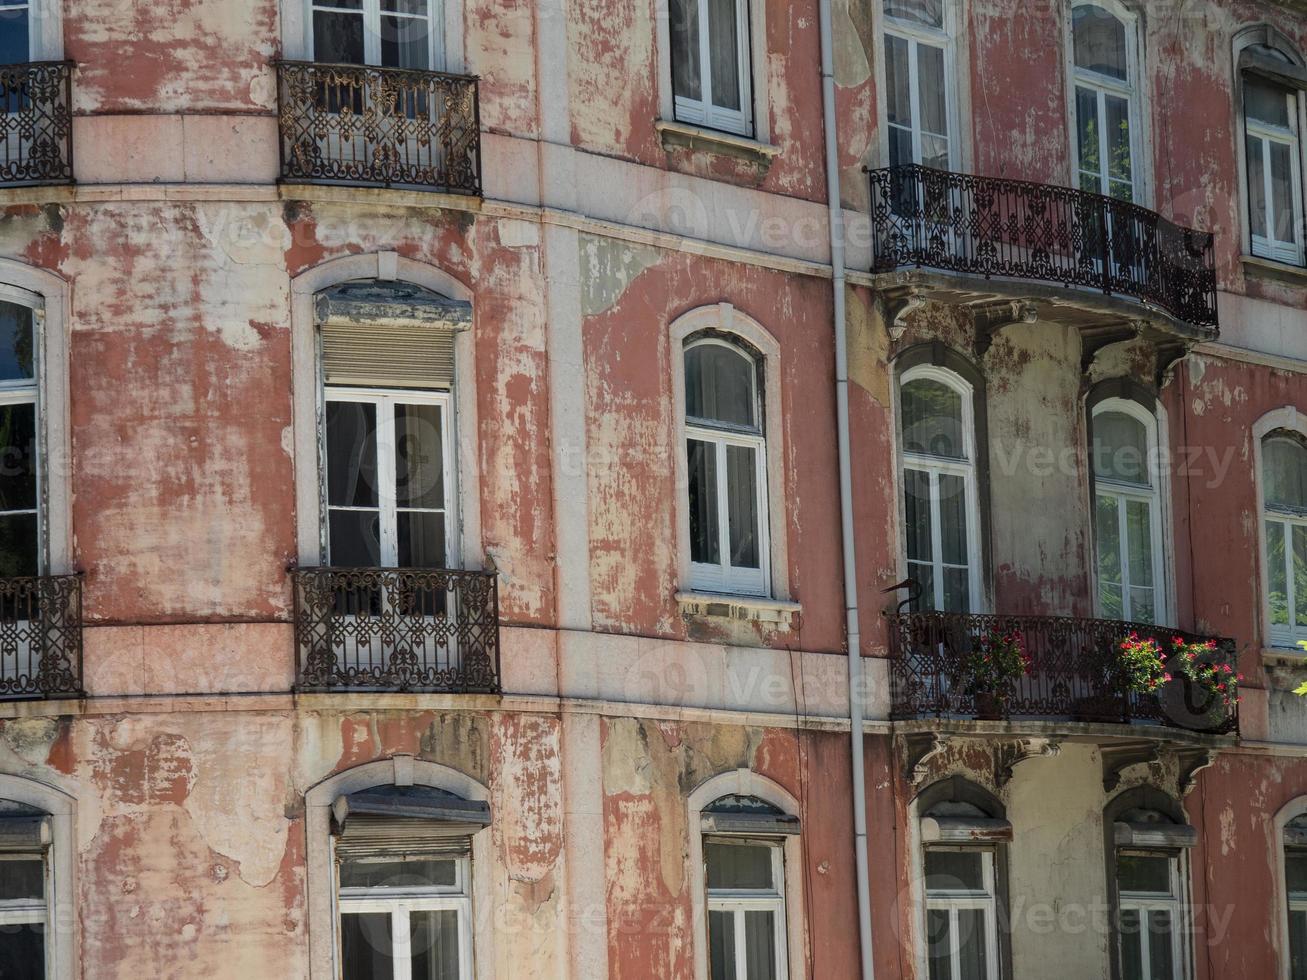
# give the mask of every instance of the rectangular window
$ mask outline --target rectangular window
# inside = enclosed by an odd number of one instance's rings
[[[897,2],[888,0],[885,6],[885,62],[890,166],[920,164],[942,170],[952,170],[951,120],[950,39],[945,29],[942,5],[934,3]]]
[[[1175,853],[1120,850],[1117,854],[1118,928],[1121,972],[1123,980],[1182,980],[1185,960],[1185,923],[1179,862],[1180,858]]]
[[[338,864],[339,958],[342,980],[470,980],[472,973],[471,903],[469,882],[470,862],[465,856],[432,854],[380,854],[371,857],[349,856]]]
[[[673,95],[676,120],[750,137],[753,132],[749,6],[747,0],[671,0],[669,12]]]
[[[1285,853],[1286,885],[1288,908],[1290,971],[1290,980],[1307,980],[1307,848],[1288,848]]]
[[[1298,97],[1296,93],[1250,75],[1244,75],[1245,158],[1247,170],[1251,248],[1254,255],[1296,265],[1304,264],[1303,211]]]
[[[784,980],[787,975],[783,855],[782,845],[776,842],[728,838],[704,838],[704,855],[706,876],[710,973],[712,980]]]
[[[926,904],[926,938],[930,980],[998,980],[999,962],[995,881],[995,853],[992,849],[971,847],[928,847],[924,853]]]
[[[44,855],[37,853],[0,853],[0,974],[7,980],[44,980],[46,973],[46,945],[48,940],[47,867]]]
[[[433,5],[427,0],[312,0],[312,59],[320,63],[367,65],[423,70],[444,70],[444,46],[440,36],[443,26],[440,22],[438,4]]]

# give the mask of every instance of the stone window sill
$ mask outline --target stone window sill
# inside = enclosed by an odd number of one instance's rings
[[[773,625],[783,629],[791,628],[793,619],[801,613],[801,604],[794,602],[760,597],[691,592],[677,592],[676,598],[683,616],[706,616]]]
[[[1307,286],[1307,268],[1252,255],[1242,255],[1242,263],[1245,275],[1263,279],[1268,279],[1290,284]]]
[[[745,137],[681,122],[658,119],[655,124],[665,150],[684,148],[707,151],[738,158],[765,168],[770,166],[772,159],[781,152],[778,147]]]

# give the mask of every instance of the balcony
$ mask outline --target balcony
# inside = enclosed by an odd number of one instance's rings
[[[1020,301],[1025,313],[1014,312],[1009,321],[1048,318],[1100,333],[1124,322],[1148,325],[1164,334],[1195,340],[1212,339],[1218,332],[1213,235],[1178,226],[1139,205],[1087,192],[1037,183],[948,172],[914,165],[869,171],[873,273],[881,290],[909,292],[914,300],[933,299],[958,305],[981,306],[999,301]]]
[[[479,195],[481,191],[478,85],[477,78],[429,71],[337,64],[281,62],[277,63],[282,181],[309,182],[432,190],[452,194]]]
[[[71,90],[72,62],[38,62],[0,66],[0,166],[0,186],[29,186],[73,183]]]
[[[77,575],[10,578],[0,578],[0,700],[72,698],[82,696],[82,622],[81,577]]]
[[[1238,709],[1198,700],[1175,680],[1151,695],[1124,691],[1112,668],[1119,643],[1131,633],[1165,644],[1178,635],[1188,641],[1216,640],[1209,662],[1236,667],[1236,650],[1233,640],[1193,636],[1173,629],[1119,621],[1060,617],[983,615],[927,612],[888,615],[891,704],[892,719],[972,719],[981,713],[975,694],[968,692],[960,669],[964,656],[984,638],[996,632],[1020,634],[1030,661],[1027,673],[1016,682],[1007,705],[1009,722],[1061,722],[1131,726],[1132,731],[1149,726],[1205,735],[1229,735],[1238,733]]]
[[[349,691],[467,693],[498,694],[501,688],[498,620],[497,577],[491,573],[440,569],[310,568],[291,571],[294,589],[294,623],[297,652],[297,690],[304,692]]]

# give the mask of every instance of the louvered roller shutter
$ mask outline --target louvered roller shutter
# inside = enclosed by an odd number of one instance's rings
[[[470,853],[472,836],[490,823],[489,805],[481,801],[468,801],[430,787],[380,787],[338,798],[333,805],[337,856],[346,860],[369,856],[459,855]]]
[[[324,380],[326,384],[430,389],[449,388],[454,380],[454,345],[456,333],[471,326],[471,305],[409,284],[368,281],[342,284],[319,295],[316,302]]]

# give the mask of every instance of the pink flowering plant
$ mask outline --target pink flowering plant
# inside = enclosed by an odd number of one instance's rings
[[[1168,656],[1155,639],[1141,638],[1136,632],[1132,632],[1119,643],[1118,650],[1117,667],[1122,683],[1126,690],[1136,693],[1154,693],[1164,684],[1172,680],[1172,676],[1167,667]]]
[[[1194,642],[1175,635],[1171,642],[1170,663],[1174,673],[1185,678],[1195,687],[1229,709],[1239,702],[1239,685],[1244,679],[1229,663],[1216,662],[1212,659],[1216,649],[1216,641]]]
[[[1009,632],[997,628],[986,631],[961,659],[960,666],[968,694],[992,693],[999,694],[1009,693],[1016,681],[1030,671],[1031,659],[1025,648],[1021,633],[1014,631]]]

